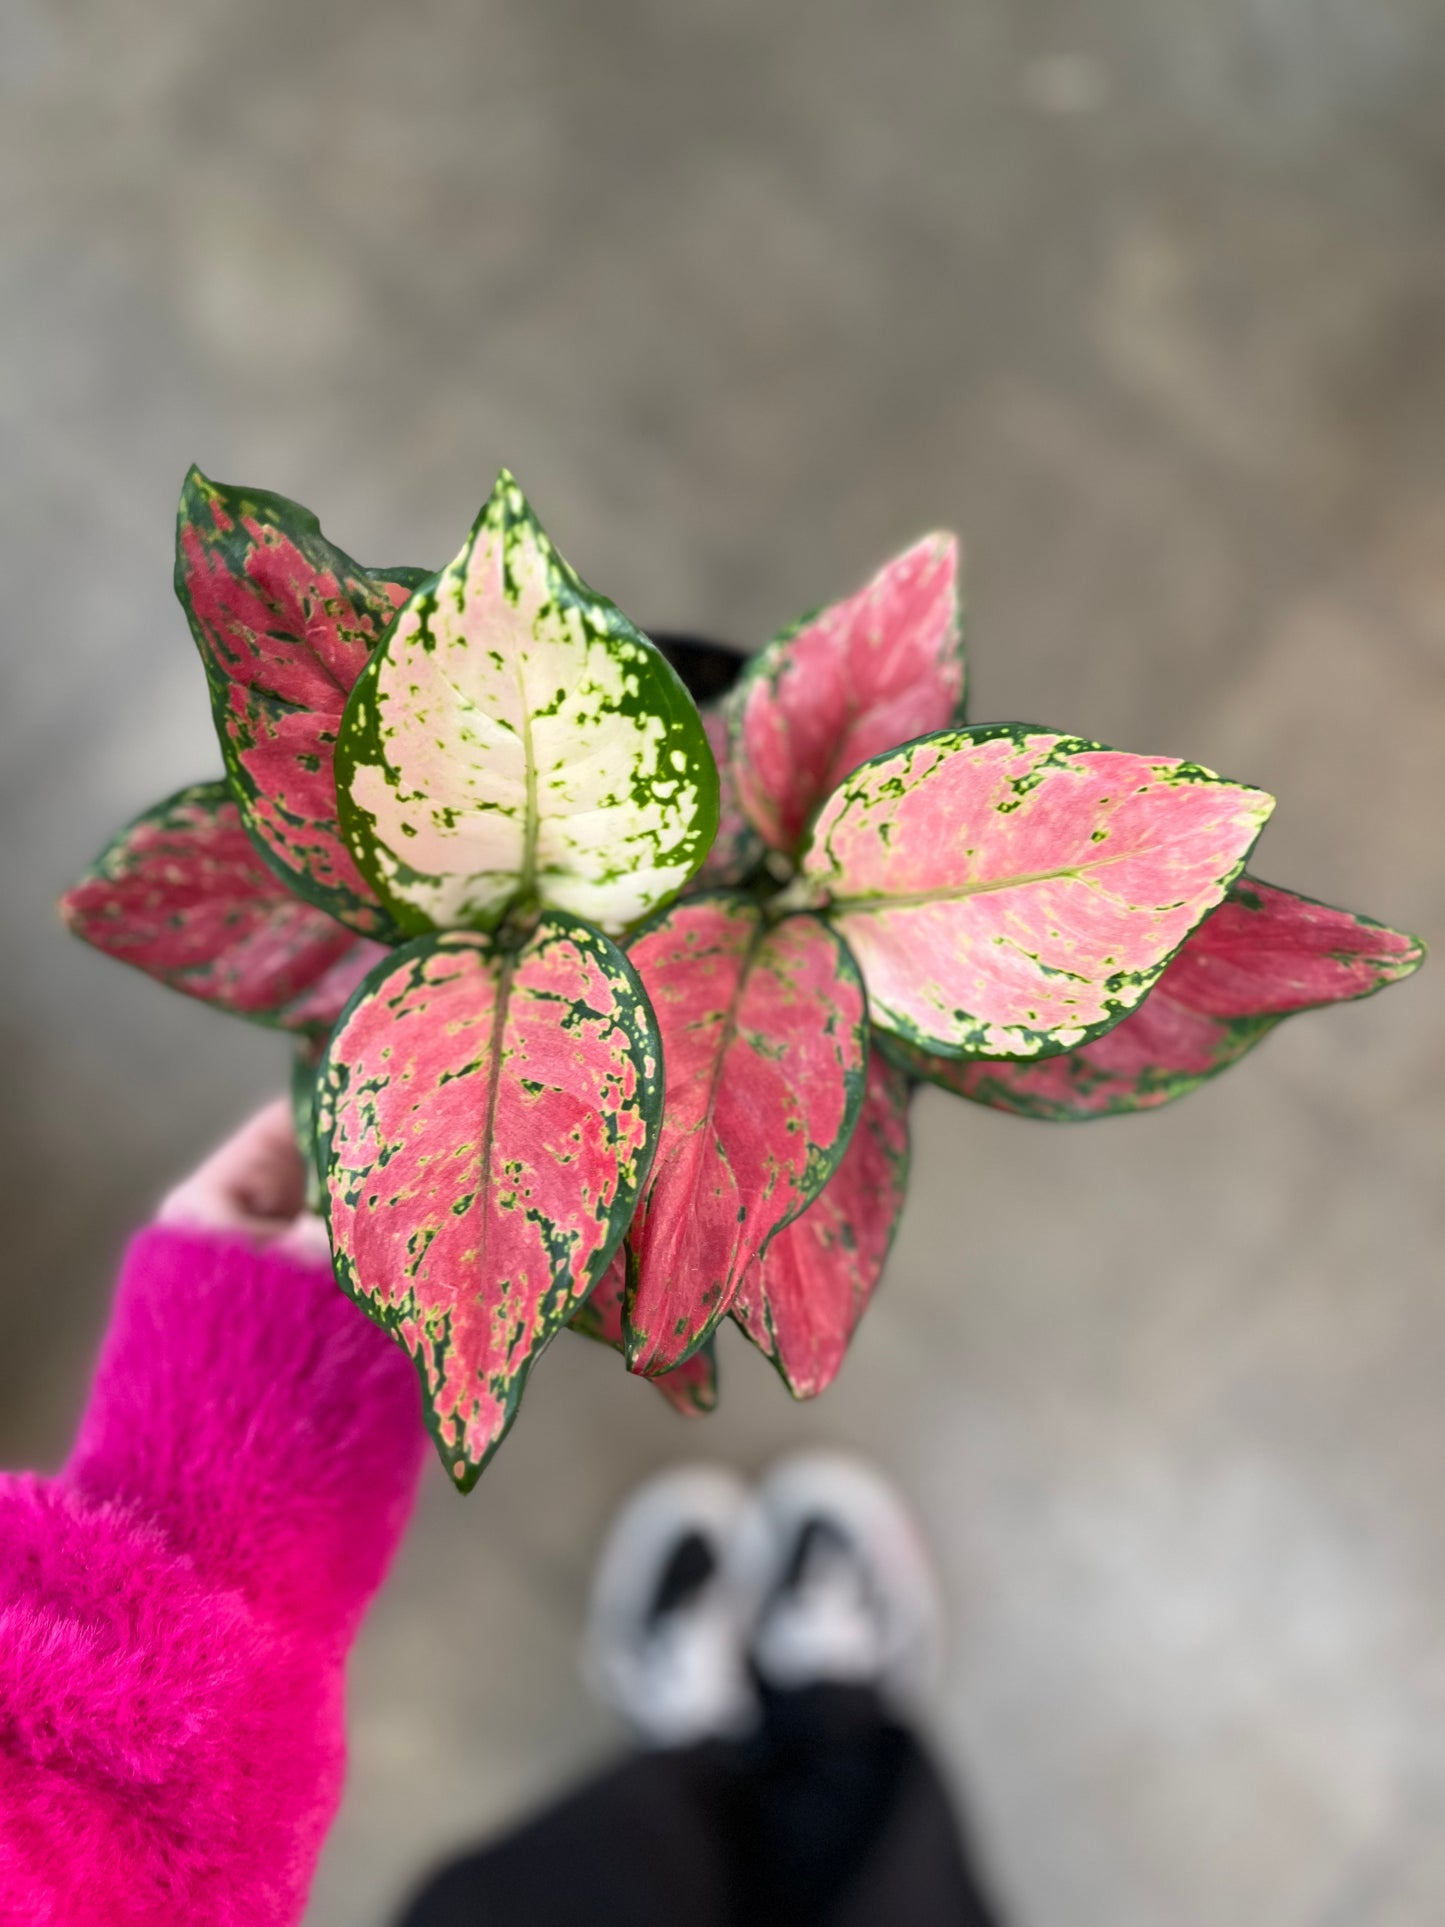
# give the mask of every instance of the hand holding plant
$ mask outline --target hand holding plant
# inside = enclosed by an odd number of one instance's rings
[[[297,1141],[291,1104],[284,1097],[258,1111],[164,1197],[155,1215],[158,1223],[231,1233],[300,1259],[329,1260],[329,1242],[324,1222],[306,1208],[308,1172]]]

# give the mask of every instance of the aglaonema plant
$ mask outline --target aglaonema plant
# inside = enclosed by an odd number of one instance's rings
[[[1424,954],[1417,940],[1261,881],[1244,870],[1273,799],[1187,761],[1125,753],[1037,726],[967,724],[955,542],[931,536],[761,650],[723,700],[698,706],[668,656],[563,561],[505,471],[454,561],[439,572],[361,567],[324,538],[314,516],[280,496],[215,484],[192,470],[181,493],[175,582],[209,681],[225,776],[169,797],[120,834],[62,904],[74,932],[191,996],[294,1035],[297,1126],[314,1156],[339,1285],[415,1359],[438,1452],[459,1487],[470,1490],[513,1420],[532,1364],[562,1326],[612,1346],[687,1414],[716,1403],[715,1329],[729,1314],[801,1398],[831,1382],[884,1268],[907,1188],[910,1093],[925,1080],[993,1109],[1054,1121],[1156,1109],[1219,1073],[1292,1013],[1367,995],[1413,972]]]

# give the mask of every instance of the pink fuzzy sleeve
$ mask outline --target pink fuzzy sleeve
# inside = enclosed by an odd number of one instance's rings
[[[347,1639],[383,1574],[409,1513],[425,1441],[417,1376],[410,1359],[339,1291],[327,1269],[256,1249],[238,1238],[154,1226],[136,1237],[129,1250],[88,1407],[65,1478],[91,1500],[117,1500],[142,1510],[218,1582],[236,1586],[266,1609],[324,1634],[331,1628]]]
[[[346,1648],[403,1532],[425,1443],[411,1361],[344,1298],[325,1271],[205,1234],[152,1228],[132,1244],[76,1450],[60,1478],[0,1477],[0,1920],[18,1927],[147,1927],[162,1921],[205,1921],[209,1927],[282,1927],[299,1920],[344,1774],[343,1665]]]

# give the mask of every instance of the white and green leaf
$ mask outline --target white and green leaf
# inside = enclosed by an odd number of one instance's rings
[[[409,599],[356,685],[343,720],[337,754],[339,814],[358,866],[404,929],[494,928],[511,913],[557,908],[617,933],[675,896],[704,861],[718,825],[718,776],[699,713],[674,670],[616,606],[587,587],[555,550],[513,478],[504,470],[456,560]]]

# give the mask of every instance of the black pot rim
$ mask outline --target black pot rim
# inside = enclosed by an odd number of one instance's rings
[[[671,664],[699,706],[719,700],[736,684],[746,660],[746,652],[734,644],[690,634],[648,631],[649,638]]]

